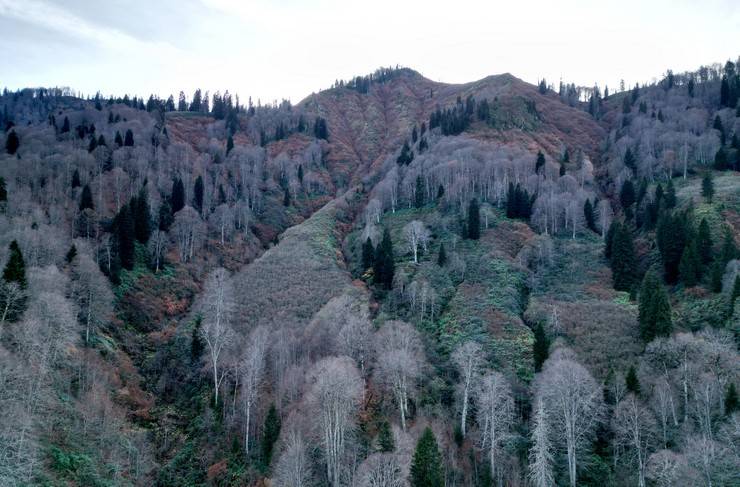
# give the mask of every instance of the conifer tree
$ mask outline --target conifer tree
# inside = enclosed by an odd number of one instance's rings
[[[75,169],[72,176],[71,186],[73,189],[81,186],[81,183],[79,171]]]
[[[68,251],[65,256],[65,260],[68,264],[72,263],[77,255],[78,252],[75,244],[73,243]]]
[[[395,451],[395,443],[393,433],[390,424],[387,420],[383,420],[379,425],[378,434],[378,444],[381,452],[388,453]]]
[[[673,214],[666,212],[661,217],[658,224],[657,235],[657,242],[664,268],[665,278],[667,283],[672,284],[676,283],[679,277],[679,267],[681,258],[687,239],[687,230],[686,226],[685,215],[681,214]]]
[[[203,210],[204,194],[204,184],[202,176],[199,175],[196,179],[193,190],[193,206],[200,214]]]
[[[679,272],[681,280],[686,287],[692,287],[697,285],[701,277],[701,260],[694,241],[693,240],[685,245],[679,265]]]
[[[539,175],[540,169],[544,167],[546,162],[544,154],[540,151],[538,151],[536,162],[535,172]]]
[[[593,205],[590,199],[587,198],[584,204],[584,217],[586,222],[587,228],[596,233],[598,233],[596,226],[595,216],[594,211]]]
[[[729,228],[725,226],[724,232],[723,243],[720,255],[721,260],[724,267],[730,260],[737,259],[738,253],[734,238]]]
[[[415,208],[419,209],[424,206],[424,183],[421,175],[418,175],[416,179],[415,186]]]
[[[261,442],[261,454],[264,465],[269,467],[271,462],[274,450],[274,446],[279,437],[281,428],[281,421],[274,404],[271,404],[265,420]]]
[[[611,259],[614,237],[619,230],[621,223],[617,220],[611,221],[611,223],[605,235],[605,241],[604,256],[607,260]]]
[[[706,218],[702,218],[699,227],[696,239],[697,239],[697,248],[702,264],[708,264],[712,259],[712,250],[713,244],[709,225]]]
[[[626,390],[636,395],[640,395],[640,385],[636,370],[634,366],[635,365],[631,365],[625,378],[625,382]]]
[[[665,208],[670,209],[675,208],[677,201],[674,185],[672,179],[669,179],[667,184],[666,189],[664,200]]]
[[[549,353],[550,341],[545,331],[542,323],[538,322],[534,330],[533,356],[534,360],[535,371],[539,372],[543,364],[548,359]]]
[[[444,479],[442,467],[442,459],[436,439],[431,429],[427,426],[418,442],[413,458],[411,466],[411,476],[410,481],[411,487],[444,487]]]
[[[135,262],[135,227],[132,212],[128,205],[123,205],[116,217],[114,222],[115,232],[117,236],[118,250],[118,254],[121,265],[124,269],[132,270]]]
[[[476,198],[474,198],[469,202],[467,221],[467,238],[474,240],[478,240],[480,237],[480,211],[478,202]]]
[[[21,289],[25,289],[27,286],[27,282],[25,270],[25,263],[21,249],[17,241],[13,240],[9,246],[9,257],[2,274],[3,280],[7,283],[16,283]]]
[[[226,154],[227,156],[234,147],[234,143],[232,135],[229,135],[227,139],[226,152]]]
[[[722,281],[724,269],[725,266],[722,262],[720,258],[714,261],[711,267],[710,274],[710,285],[712,292],[716,293],[720,293],[722,290]]]
[[[613,285],[616,290],[625,291],[631,291],[636,282],[636,268],[637,264],[636,259],[632,234],[627,225],[619,225],[616,230],[612,240],[611,251],[611,264]]]
[[[650,270],[646,274],[643,280],[639,296],[638,314],[641,338],[646,342],[648,342],[659,336],[668,336],[672,328],[671,311],[667,294],[660,280],[654,271]]]
[[[730,416],[736,411],[740,410],[740,398],[739,400],[737,389],[734,382],[731,382],[728,386],[726,394],[724,399],[725,415]]]
[[[706,199],[707,203],[711,203],[714,195],[714,186],[712,176],[710,171],[706,171],[702,179],[702,196]]]
[[[120,131],[116,131],[116,133],[114,139],[114,143],[115,143],[117,147],[122,147],[124,142],[123,143],[123,138],[121,135]]]
[[[287,207],[291,205],[291,197],[289,189],[287,187],[284,189],[283,206]]]
[[[632,206],[635,202],[636,198],[634,186],[630,179],[624,182],[620,191],[620,202],[623,209],[628,219],[632,218]]]
[[[391,289],[393,283],[393,279],[395,271],[395,266],[392,242],[389,230],[386,228],[383,235],[383,239],[376,249],[374,263],[373,267],[374,271],[374,282],[386,289]]]
[[[148,195],[144,188],[141,188],[137,197],[132,198],[130,205],[130,208],[134,211],[135,233],[136,239],[140,242],[144,244],[148,242],[151,232],[151,218],[150,207],[148,201]]]
[[[184,184],[181,178],[174,179],[172,193],[170,198],[171,208],[172,213],[174,214],[181,210],[185,205],[185,193]]]
[[[441,243],[437,261],[438,266],[443,267],[445,266],[447,262],[447,258],[445,248],[443,243]]]
[[[70,132],[70,123],[68,117],[65,116],[62,127],[60,131],[62,133],[66,133]]]
[[[373,266],[373,262],[375,253],[375,249],[372,243],[372,241],[369,236],[364,243],[362,247],[362,266],[363,272]]]
[[[413,153],[411,150],[407,140],[406,140],[397,159],[397,163],[400,165],[406,165],[410,164],[413,160]]]
[[[81,212],[87,209],[94,209],[94,205],[91,190],[88,184],[83,187],[82,191],[79,208],[80,212]]]
[[[20,145],[20,140],[18,136],[15,131],[16,130],[11,130],[6,139],[5,148],[7,153],[11,155],[15,155]]]
[[[129,129],[128,129],[125,134],[124,142],[124,146],[131,147],[135,146],[134,145],[134,139],[133,132]]]
[[[2,210],[1,206],[7,203],[8,196],[5,179],[2,177],[0,177],[0,210]]]

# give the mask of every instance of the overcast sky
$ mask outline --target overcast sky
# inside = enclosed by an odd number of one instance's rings
[[[158,94],[164,97],[184,89],[189,99],[194,89],[229,91],[266,102],[289,97],[294,103],[339,79],[368,73],[380,66],[402,65],[416,69],[433,80],[455,83],[475,80],[491,74],[507,72],[533,83],[543,76],[556,85],[559,79],[581,85],[606,84],[613,88],[623,79],[629,84],[651,80],[670,68],[678,72],[740,56],[740,0],[544,1],[510,0],[469,1],[337,0],[0,0],[0,87],[68,86],[86,94]]]

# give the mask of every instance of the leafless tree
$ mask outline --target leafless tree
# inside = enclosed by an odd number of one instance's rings
[[[110,288],[108,281],[100,271],[98,265],[85,253],[81,253],[77,257],[72,268],[72,294],[79,309],[79,318],[85,329],[85,343],[89,344],[91,334],[100,326],[109,320],[113,311],[113,294]]]
[[[358,469],[358,487],[403,487],[405,482],[397,456],[391,453],[376,453],[369,456]]]
[[[602,391],[588,371],[581,365],[568,357],[565,350],[557,350],[545,364],[536,382],[537,397],[543,401],[552,421],[556,433],[567,451],[569,479],[571,487],[576,487],[577,458],[590,443],[591,436],[596,426],[600,421],[602,403],[601,399]]]
[[[225,374],[225,368],[220,369],[220,363],[225,349],[229,346],[234,335],[231,322],[235,308],[232,284],[227,270],[219,267],[210,273],[206,282],[200,310],[202,321],[200,334],[207,346],[209,353],[209,366],[212,370],[214,390],[214,402],[218,404],[219,390]]]
[[[166,254],[168,241],[167,234],[164,232],[158,230],[153,232],[148,243],[149,254],[151,260],[151,264],[154,269],[155,273],[158,273],[163,263],[165,254]]]
[[[311,463],[307,448],[306,442],[300,433],[294,431],[290,433],[285,446],[277,462],[273,479],[275,487],[308,487],[313,485],[312,478]]]
[[[228,204],[224,203],[217,207],[211,215],[209,219],[219,235],[222,246],[231,235],[234,228],[234,214],[231,208]]]
[[[597,218],[598,222],[601,232],[602,239],[605,238],[607,230],[611,224],[613,216],[611,205],[607,198],[603,198],[597,205]]]
[[[402,430],[406,431],[406,420],[408,409],[409,396],[414,393],[418,380],[421,375],[424,358],[422,346],[418,331],[409,324],[401,321],[388,321],[379,332],[376,338],[377,370],[376,376],[380,382],[390,388],[394,395],[400,411]]]
[[[612,425],[615,433],[617,442],[632,451],[637,466],[638,482],[638,487],[646,487],[645,475],[648,456],[654,441],[655,432],[653,415],[638,401],[634,394],[630,394],[616,406]]]
[[[536,410],[534,411],[532,432],[531,435],[532,447],[529,453],[529,469],[528,476],[534,487],[550,487],[554,485],[553,466],[553,449],[550,437],[551,433],[547,411],[541,398],[537,402]]]
[[[0,280],[0,331],[8,318],[14,316],[22,310],[22,306],[26,296],[25,292],[17,283],[13,282],[8,283],[3,280]]]
[[[335,487],[341,486],[343,467],[343,457],[345,453],[347,438],[353,428],[354,416],[364,396],[364,382],[352,360],[347,357],[329,357],[320,361],[314,365],[308,373],[310,386],[308,400],[316,414],[317,425],[320,429],[320,435],[322,439],[328,483]]]
[[[452,359],[457,368],[461,378],[462,398],[461,431],[463,438],[466,434],[466,429],[469,399],[471,393],[476,384],[483,360],[483,356],[482,347],[477,343],[473,341],[467,341],[462,344],[453,352]]]
[[[413,254],[413,263],[418,263],[418,250],[421,245],[422,249],[426,252],[428,243],[430,238],[430,234],[425,224],[415,219],[404,227],[404,231],[409,251]]]
[[[181,262],[187,262],[192,259],[195,249],[199,246],[204,234],[204,225],[197,211],[187,205],[186,207],[176,213],[172,230],[178,245],[180,258]]]
[[[490,372],[481,379],[477,389],[477,403],[479,407],[477,420],[482,432],[481,446],[488,449],[488,458],[491,471],[491,478],[496,478],[498,451],[502,443],[506,440],[510,433],[510,428],[514,418],[513,409],[514,405],[512,392],[509,384],[501,372]]]
[[[266,327],[260,325],[249,334],[247,346],[245,350],[240,364],[242,380],[242,396],[244,411],[244,444],[245,454],[249,454],[250,443],[249,443],[251,420],[252,412],[259,393],[259,389],[264,378],[265,360],[268,344],[269,333]]]

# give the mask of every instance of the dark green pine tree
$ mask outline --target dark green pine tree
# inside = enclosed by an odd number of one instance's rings
[[[543,364],[547,359],[549,355],[550,341],[541,322],[538,322],[534,330],[533,356],[534,360],[535,371],[539,372]]]
[[[80,212],[81,212],[87,209],[94,209],[94,205],[91,190],[88,184],[83,187],[82,191],[79,208]]]
[[[631,291],[636,284],[637,272],[637,262],[634,247],[632,233],[626,225],[619,225],[614,234],[611,247],[611,260],[612,278],[614,289],[622,291]]]
[[[478,240],[480,237],[480,211],[478,202],[476,198],[474,198],[469,202],[467,221],[467,238],[474,240]]]
[[[75,244],[72,244],[70,248],[65,256],[65,261],[69,264],[71,264],[74,260],[77,255],[78,252]]]
[[[720,254],[720,258],[724,267],[729,261],[734,259],[738,257],[738,251],[735,242],[734,238],[729,228],[730,227],[725,227],[722,248]]]
[[[391,236],[387,228],[386,228],[383,235],[383,239],[376,249],[373,267],[374,271],[374,282],[386,289],[391,289],[392,287],[395,270],[395,266]]]
[[[684,248],[679,265],[679,272],[681,280],[686,287],[691,287],[696,286],[701,278],[701,259],[695,243],[692,239]]]
[[[390,423],[386,420],[382,420],[379,426],[378,433],[378,445],[381,452],[388,453],[395,451],[395,443],[393,434],[392,429]]]
[[[675,208],[677,203],[677,199],[674,184],[670,178],[666,186],[666,190],[664,200],[665,208],[670,209]]]
[[[539,174],[541,169],[544,167],[546,162],[544,154],[540,151],[538,151],[536,162],[535,173]]]
[[[713,179],[710,171],[706,171],[702,179],[702,196],[706,199],[707,203],[711,203],[715,192],[714,188]]]
[[[636,159],[633,153],[630,148],[628,148],[625,153],[625,155],[623,161],[626,167],[633,171],[633,174],[636,170]]]
[[[619,221],[615,220],[611,222],[611,223],[605,235],[605,239],[604,256],[607,260],[611,259],[614,237],[617,233],[621,224]]]
[[[66,133],[70,132],[70,123],[68,117],[65,116],[62,127],[60,131],[62,133]]]
[[[443,267],[445,266],[447,262],[447,258],[445,248],[443,243],[441,243],[437,261],[438,266]]]
[[[27,282],[25,270],[25,263],[22,252],[19,245],[15,239],[9,244],[9,257],[2,274],[3,280],[7,283],[16,283],[21,289],[25,289],[27,286]]]
[[[559,176],[563,177],[566,173],[566,168],[564,163],[561,163],[559,169]]]
[[[269,467],[274,451],[274,446],[279,437],[281,428],[281,420],[274,404],[271,404],[265,420],[261,442],[261,454],[264,465]]]
[[[596,233],[598,233],[596,226],[595,216],[594,211],[594,207],[590,199],[586,199],[586,201],[584,204],[584,217],[586,222],[587,228]]]
[[[0,205],[4,204],[7,202],[8,196],[5,179],[2,177],[0,177]]]
[[[184,184],[181,178],[176,178],[173,183],[173,187],[170,199],[171,209],[173,215],[185,207],[185,193]]]
[[[227,139],[226,150],[226,154],[227,156],[234,147],[234,143],[232,135],[229,135]]]
[[[117,147],[122,147],[124,142],[120,132],[118,131],[117,130],[114,139],[114,143],[115,143]]]
[[[640,336],[646,343],[660,336],[668,336],[672,328],[671,311],[668,296],[657,274],[653,270],[649,270],[646,274],[643,280],[639,296],[638,314],[640,329]]]
[[[205,348],[205,345],[202,340],[200,331],[201,327],[201,319],[197,318],[193,324],[193,328],[191,334],[191,348],[190,346],[191,363],[199,363],[202,354]]]
[[[737,389],[733,381],[728,386],[724,399],[725,415],[729,416],[740,409],[740,398],[739,400]]]
[[[714,169],[720,171],[724,171],[728,169],[729,165],[728,157],[727,152],[723,147],[720,147],[715,155],[714,164]]]
[[[12,131],[7,135],[5,146],[6,152],[11,155],[15,155],[20,145],[20,140],[18,136],[14,130],[10,130]]]
[[[193,206],[200,214],[203,210],[204,194],[204,182],[202,176],[199,175],[196,179],[193,190]]]
[[[442,466],[442,459],[435,436],[431,429],[427,426],[418,442],[414,454],[410,471],[410,483],[411,487],[444,487],[444,478]]]
[[[134,138],[133,133],[131,129],[128,129],[125,134],[124,143],[123,145],[129,147],[133,147],[134,145]]]
[[[79,171],[76,168],[73,173],[72,178],[71,185],[73,189],[81,186],[81,183]]]
[[[97,148],[98,144],[96,138],[93,136],[91,136],[89,142],[88,148],[88,152],[92,152]]]
[[[679,269],[680,261],[686,244],[687,234],[685,215],[681,214],[672,214],[667,212],[662,215],[659,221],[656,237],[658,248],[660,252],[664,268],[664,274],[666,282],[670,284],[675,284],[678,280],[680,274]]]
[[[413,160],[413,153],[411,150],[407,140],[406,140],[399,155],[396,162],[400,165],[406,165],[410,164]]]
[[[115,232],[117,237],[118,249],[118,254],[121,265],[124,269],[132,270],[135,262],[135,231],[134,218],[128,205],[123,205],[116,217],[114,222]]]
[[[632,218],[633,213],[632,206],[636,200],[636,195],[634,186],[631,180],[628,180],[624,182],[620,191],[620,202],[625,214],[628,219]]]
[[[372,241],[369,236],[364,243],[362,247],[362,266],[363,272],[373,266],[373,262],[375,257],[375,249],[373,245]]]
[[[636,395],[640,395],[640,385],[636,370],[634,366],[635,365],[631,365],[625,378],[625,382],[626,390]]]
[[[287,207],[291,205],[291,197],[289,189],[286,187],[284,191],[283,204],[286,208]]]
[[[696,240],[698,253],[702,263],[705,265],[712,261],[712,249],[713,245],[710,228],[706,218],[702,218],[699,227]]]
[[[143,187],[139,192],[138,197],[132,198],[130,205],[130,207],[134,212],[135,234],[137,240],[141,243],[146,244],[148,241],[151,234],[151,216],[150,207],[148,201],[148,195]]]
[[[415,208],[419,209],[423,207],[425,198],[424,197],[424,182],[422,176],[418,175],[415,182]]]
[[[722,290],[722,281],[724,269],[724,264],[722,264],[721,259],[716,259],[713,263],[710,269],[710,287],[713,293],[720,293]]]

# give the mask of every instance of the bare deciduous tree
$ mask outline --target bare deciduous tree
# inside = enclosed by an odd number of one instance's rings
[[[409,251],[413,254],[413,263],[418,263],[418,250],[420,245],[426,253],[428,243],[430,238],[430,234],[424,223],[415,219],[404,227],[404,234],[406,238]]]
[[[228,347],[234,334],[231,324],[232,316],[234,312],[234,300],[232,284],[228,272],[221,267],[211,272],[206,282],[200,310],[202,321],[200,333],[207,346],[209,354],[209,366],[212,370],[214,390],[214,402],[218,403],[219,392],[220,386],[225,375],[225,369],[220,371],[220,364],[224,350]]]
[[[497,461],[498,451],[502,443],[509,436],[509,430],[514,419],[513,410],[513,398],[511,388],[508,382],[500,372],[491,372],[482,378],[478,387],[476,396],[479,408],[477,420],[482,432],[481,446],[488,449],[488,457],[491,474],[491,478],[496,478],[497,470]]]
[[[531,435],[532,447],[529,453],[529,469],[528,476],[534,487],[550,487],[554,485],[553,466],[553,449],[551,444],[549,418],[542,399],[538,399],[533,421],[533,426]]]
[[[405,482],[397,456],[391,453],[376,453],[369,456],[358,469],[359,487],[403,487]]]
[[[630,394],[618,404],[614,412],[613,427],[616,436],[617,442],[631,450],[637,465],[638,487],[645,487],[646,483],[645,476],[646,465],[649,451],[653,443],[655,433],[653,416],[638,400],[634,394]]]
[[[91,334],[101,325],[109,320],[113,311],[113,294],[106,278],[100,271],[98,265],[85,253],[78,255],[72,270],[72,294],[79,309],[79,318],[85,329],[85,343],[89,344]]]
[[[291,432],[286,442],[286,444],[276,464],[273,480],[276,487],[308,487],[313,484],[312,479],[311,463],[306,444],[300,433],[295,432]]]
[[[469,397],[479,373],[483,358],[482,348],[479,344],[473,341],[467,341],[462,344],[453,352],[452,359],[457,368],[461,378],[462,398],[461,425],[461,431],[463,438],[466,434],[466,427],[469,401]]]
[[[242,396],[244,412],[244,444],[245,454],[249,453],[250,444],[249,442],[252,411],[258,396],[260,387],[264,377],[265,361],[265,357],[267,350],[269,333],[266,327],[260,326],[252,331],[248,338],[248,343],[243,355],[240,366],[242,379]]]

